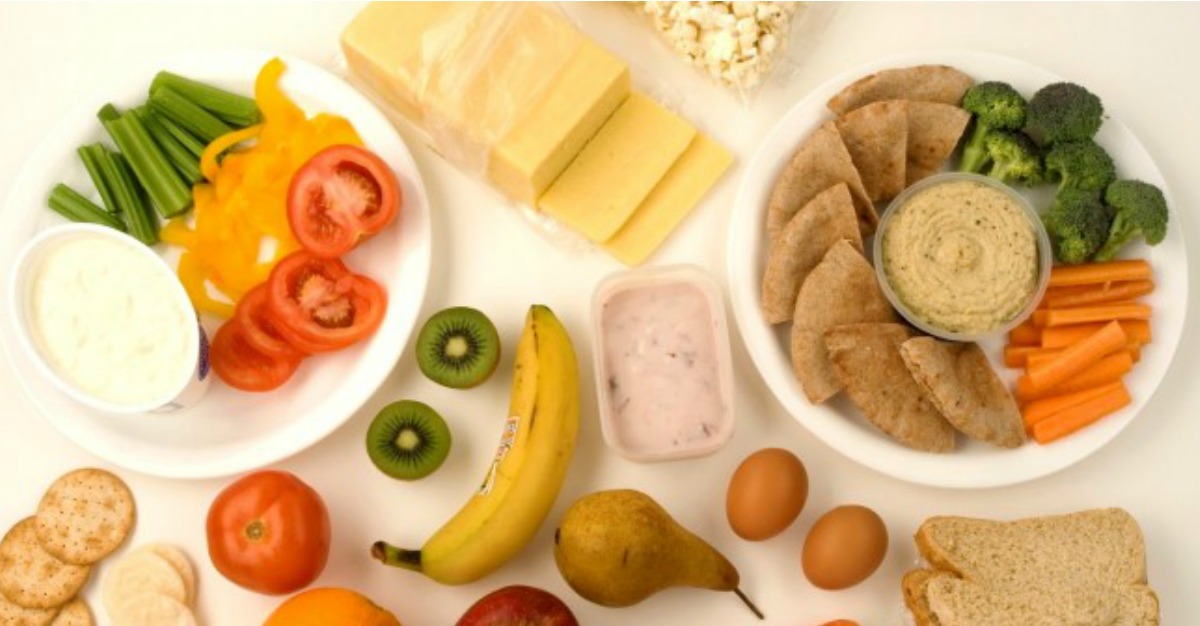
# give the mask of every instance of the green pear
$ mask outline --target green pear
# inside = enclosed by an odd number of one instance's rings
[[[734,591],[762,619],[761,612],[738,590],[739,574],[735,567],[713,547],[677,523],[664,508],[647,495],[635,490],[612,490],[592,493],[579,499],[569,508],[556,531],[554,555],[558,569],[569,586],[586,599],[604,606],[621,607],[633,605],[669,587],[684,586],[723,591]]]

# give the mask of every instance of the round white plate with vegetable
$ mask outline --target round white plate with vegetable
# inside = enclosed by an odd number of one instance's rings
[[[174,413],[111,414],[91,409],[61,393],[35,366],[30,353],[19,348],[16,323],[6,318],[0,326],[0,335],[14,372],[34,406],[65,436],[108,462],[136,471],[172,478],[197,478],[227,475],[260,467],[292,455],[321,440],[351,417],[390,373],[407,344],[422,303],[430,270],[431,226],[426,195],[417,166],[399,134],[367,98],[330,73],[300,59],[283,58],[286,67],[278,86],[310,117],[322,112],[346,118],[366,147],[397,175],[402,201],[394,221],[340,257],[353,272],[372,278],[387,294],[387,308],[374,333],[349,347],[305,358],[283,385],[264,393],[241,392],[216,379],[199,403]],[[101,141],[114,146],[96,114],[108,102],[125,111],[147,101],[147,92],[157,72],[164,70],[252,98],[258,73],[275,55],[246,51],[205,51],[159,60],[110,83],[103,92],[79,104],[73,113],[63,120],[31,155],[6,201],[0,229],[1,291],[7,293],[19,249],[41,231],[67,220],[47,207],[47,199],[57,183],[65,183],[101,207],[103,202],[76,151],[79,147]],[[176,246],[158,242],[153,248],[173,267],[181,252]],[[221,320],[206,314],[201,319],[211,341]]]
[[[1187,264],[1182,231],[1172,213],[1179,213],[1161,173],[1139,140],[1107,109],[1094,140],[1112,156],[1118,178],[1143,180],[1163,190],[1170,214],[1165,239],[1151,248],[1138,237],[1121,251],[1118,258],[1145,259],[1153,270],[1154,291],[1136,298],[1139,306],[1147,304],[1151,312],[1152,341],[1141,346],[1140,359],[1124,377],[1131,403],[1077,431],[1043,445],[1031,439],[1017,448],[1000,448],[958,434],[956,450],[942,453],[924,452],[899,444],[874,425],[842,394],[820,405],[811,404],[792,369],[790,323],[769,324],[764,313],[762,293],[768,243],[767,216],[772,187],[802,142],[835,115],[825,106],[832,96],[860,78],[881,70],[927,64],[948,65],[968,74],[977,82],[1004,81],[1028,98],[1046,85],[1067,80],[1087,87],[1086,77],[1061,77],[1029,63],[991,54],[959,51],[931,51],[888,57],[848,72],[817,87],[779,121],[748,166],[732,212],[727,243],[727,269],[735,318],[751,357],[770,388],[789,413],[821,440],[863,465],[905,481],[951,488],[985,488],[1028,481],[1061,470],[1096,452],[1137,417],[1166,374],[1181,336],[1187,303]],[[1000,333],[978,342],[1002,381],[1011,389],[1021,371],[1004,365],[1003,353],[1007,338]],[[1029,188],[1013,184],[1043,215],[1057,194],[1057,181]],[[943,166],[953,170],[958,164],[957,150]],[[870,239],[863,246],[871,250]]]

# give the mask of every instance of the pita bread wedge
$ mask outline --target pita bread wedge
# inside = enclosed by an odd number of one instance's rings
[[[834,114],[841,115],[872,102],[897,99],[915,101],[936,102],[957,105],[966,91],[973,85],[974,81],[970,76],[952,67],[941,65],[921,65],[885,70],[866,76],[845,87],[828,101],[827,106]]]
[[[830,365],[823,336],[826,330],[835,326],[860,322],[890,322],[896,320],[896,314],[879,287],[873,268],[848,240],[841,240],[831,246],[821,261],[804,280],[797,297],[791,336],[791,355],[794,372],[810,402],[820,404],[836,394],[843,387]]]
[[[776,241],[770,247],[763,279],[762,302],[767,321],[772,324],[790,321],[793,317],[798,292],[804,280],[833,244],[842,239],[849,240],[856,250],[862,252],[862,242],[849,189],[845,183],[838,183],[816,196],[790,220]]]
[[[888,100],[871,103],[843,115],[836,120],[836,125],[861,179],[868,197],[876,202],[889,200],[899,194],[905,186],[908,123],[907,102],[903,100]]]
[[[899,442],[911,448],[932,452],[945,452],[953,450],[955,443],[955,431],[928,398],[911,374],[900,355],[900,345],[916,334],[906,326],[892,323],[868,323],[837,326],[826,331],[824,338],[832,368],[851,400],[873,424]]]
[[[873,233],[878,220],[873,204],[867,196],[858,173],[833,121],[829,121],[812,133],[797,150],[773,186],[768,204],[767,227],[770,241],[774,242],[792,217],[819,193],[840,182],[845,182],[850,188],[863,239]]]
[[[957,145],[972,116],[966,111],[956,106],[940,103],[912,101],[908,103],[907,111],[908,117],[906,179],[906,187],[938,171]]]
[[[915,379],[942,414],[955,428],[972,438],[1006,448],[1017,448],[1025,442],[1024,424],[1018,406],[977,344],[944,342],[931,337],[917,337],[904,342],[900,348],[902,358]]]

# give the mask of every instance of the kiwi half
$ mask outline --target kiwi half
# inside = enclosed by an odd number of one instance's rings
[[[400,480],[414,480],[427,476],[438,468],[448,456],[452,441],[450,431],[444,419],[428,405],[417,401],[403,400],[388,405],[381,409],[367,429],[366,446],[369,458],[378,469],[387,475]]]
[[[500,341],[495,327],[483,312],[467,307],[452,307],[436,313],[423,326],[418,336],[416,350],[419,369],[431,380],[446,387],[461,389],[477,386],[486,380],[496,369],[500,355]]]

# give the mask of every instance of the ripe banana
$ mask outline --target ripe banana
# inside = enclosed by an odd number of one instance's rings
[[[547,306],[532,305],[517,347],[510,407],[495,457],[481,485],[463,508],[429,539],[420,550],[405,550],[379,541],[371,547],[372,556],[386,564],[421,572],[442,584],[466,584],[488,575],[516,555],[531,539],[551,509],[565,479],[578,432],[580,408],[578,365],[574,349],[564,327]]]

